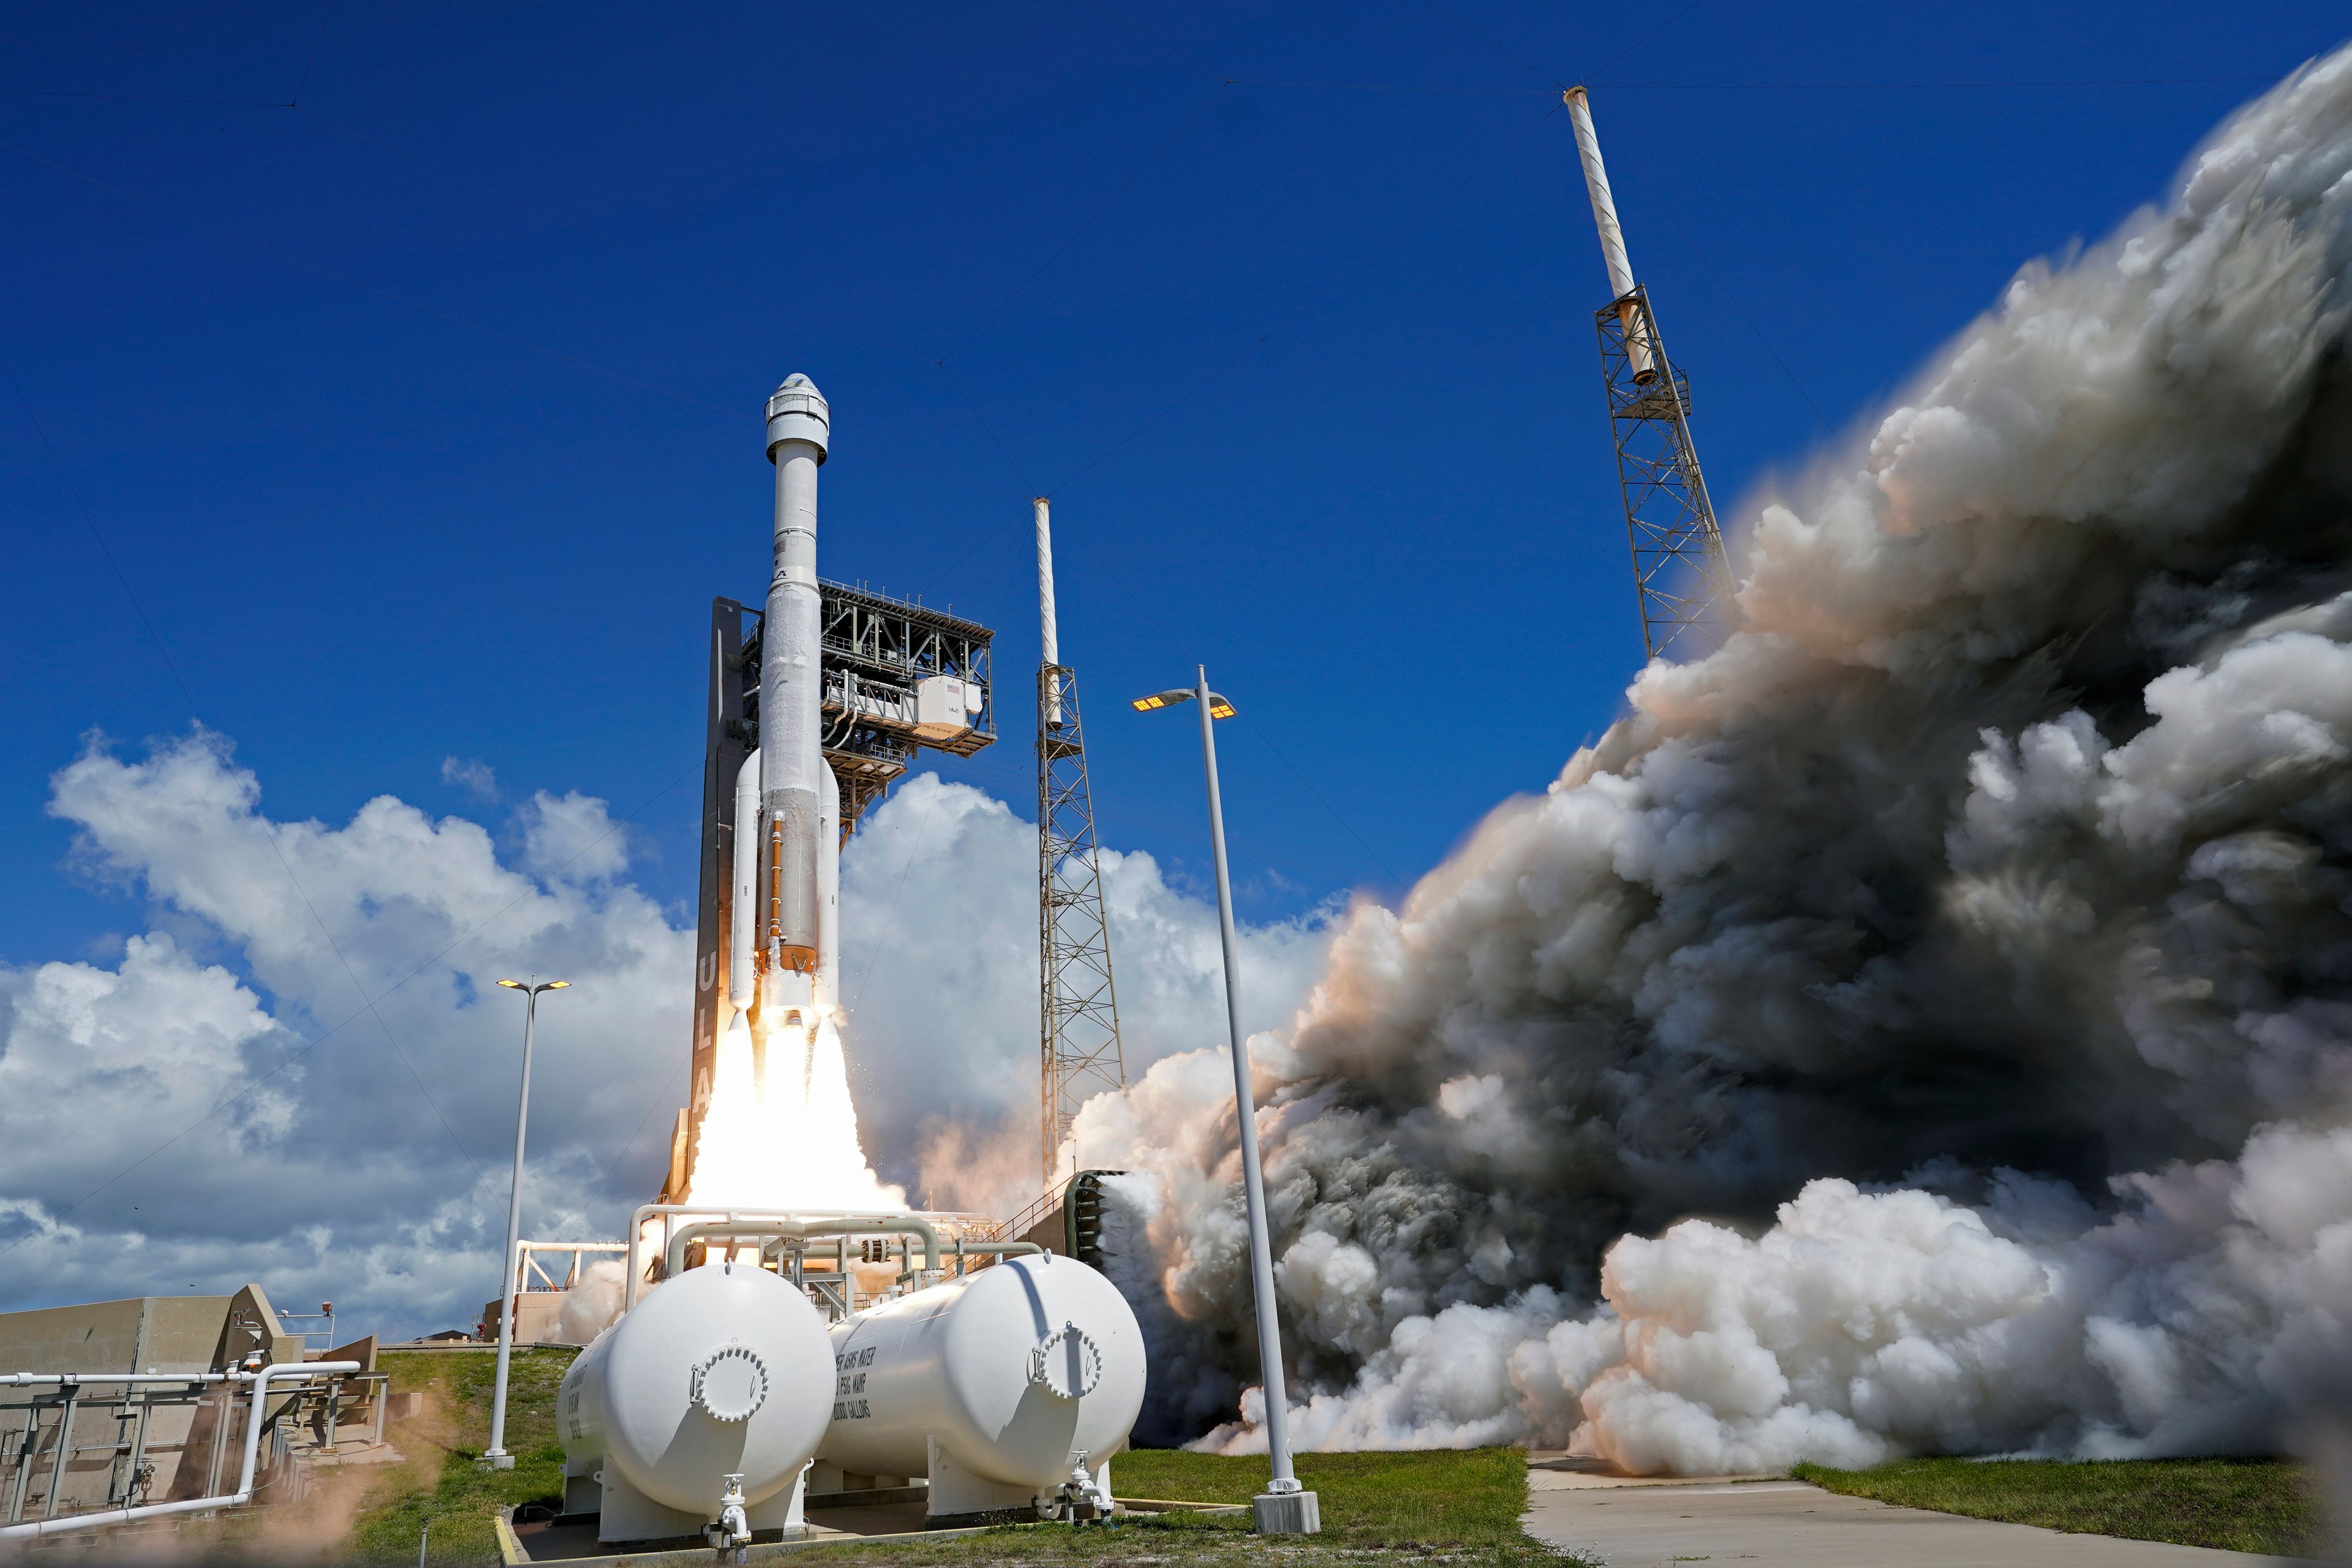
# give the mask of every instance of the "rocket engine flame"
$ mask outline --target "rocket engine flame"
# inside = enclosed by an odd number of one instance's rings
[[[772,1031],[757,1063],[749,1019],[740,1014],[721,1037],[714,1067],[710,1101],[699,1126],[688,1202],[725,1207],[902,1210],[907,1202],[904,1188],[881,1182],[863,1152],[839,1031],[832,1016],[824,1016],[813,1031],[791,1025]]]
[[[1397,911],[1359,908],[1289,1035],[1254,1043],[1297,1442],[1341,1448],[1568,1441],[1635,1469],[1711,1473],[1931,1451],[2126,1455],[2273,1451],[2352,1409],[2352,50],[2315,62],[2231,120],[2187,165],[2171,202],[2063,264],[2029,266],[1888,413],[1750,522],[1741,632],[1704,661],[1643,671],[1621,721],[1538,798],[1505,805]],[[1116,1157],[1105,1243],[1138,1298],[1156,1371],[1140,1441],[1262,1447],[1240,1372],[1253,1364],[1229,1090],[1197,1058],[1175,1058],[1080,1114],[1080,1141]]]

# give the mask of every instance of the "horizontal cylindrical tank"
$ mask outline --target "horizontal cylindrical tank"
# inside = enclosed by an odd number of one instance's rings
[[[831,1332],[835,1379],[830,1424],[818,1453],[823,1460],[856,1475],[928,1475],[929,1441],[973,1476],[1045,1493],[1069,1480],[1076,1455],[1094,1467],[1123,1448],[1141,1406],[1148,1369],[1139,1329],[1129,1305],[1105,1276],[1072,1258],[1043,1255],[1020,1257],[861,1312],[835,1325]]]
[[[573,1474],[613,1468],[637,1491],[668,1508],[716,1518],[728,1475],[741,1474],[744,1500],[755,1505],[793,1482],[820,1444],[831,1405],[832,1363],[823,1318],[793,1285],[748,1263],[716,1263],[685,1272],[646,1297],[591,1344],[566,1373],[559,1394],[558,1426]]]

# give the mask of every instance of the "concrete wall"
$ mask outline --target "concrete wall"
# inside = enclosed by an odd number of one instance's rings
[[[235,1480],[247,1411],[234,1393],[216,1385],[157,1385],[128,1394],[121,1384],[77,1388],[0,1388],[0,1521],[58,1517],[101,1507],[208,1495],[215,1481]],[[258,1350],[270,1363],[302,1360],[302,1340],[285,1333],[261,1287],[250,1284],[231,1296],[143,1298],[0,1314],[0,1372],[68,1373],[145,1372],[194,1373],[224,1369]],[[68,1448],[58,1464],[61,1437]]]

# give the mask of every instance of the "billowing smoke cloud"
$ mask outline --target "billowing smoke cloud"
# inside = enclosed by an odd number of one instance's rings
[[[2188,167],[2170,203],[2063,265],[2030,266],[1889,412],[1745,527],[1744,630],[1714,658],[1641,675],[1628,713],[1543,795],[1504,806],[1398,910],[1357,909],[1293,1030],[1258,1041],[1262,1111],[1298,1436],[1331,1447],[1569,1440],[1638,1469],[1717,1472],[1924,1450],[2132,1454],[2273,1448],[2306,1421],[2352,1405],[2352,394],[2345,342],[2352,298],[2352,53],[2312,66],[2227,124]],[[1151,1435],[1257,1444],[1254,1380],[1230,1106],[1211,1058],[1176,1058],[1087,1121],[1135,1174],[1118,1184],[1160,1361],[1206,1374],[1158,1380]]]
[[[490,826],[378,795],[341,824],[271,819],[258,778],[218,734],[203,730],[129,753],[100,740],[55,774],[50,810],[76,828],[78,870],[142,900],[145,928],[104,956],[0,965],[0,1310],[153,1293],[222,1292],[257,1279],[282,1306],[334,1300],[344,1327],[395,1336],[472,1324],[499,1288],[521,1008],[496,979],[533,974],[574,982],[541,1006],[523,1226],[535,1239],[613,1239],[659,1185],[684,1083],[692,975],[690,911],[663,909],[628,879],[634,840],[599,799],[537,792]],[[844,856],[845,951],[856,1004],[843,1036],[866,1152],[889,1180],[921,1185],[930,1202],[1009,1211],[1036,1195],[1034,829],[976,790],[923,774],[872,814]],[[1222,1027],[1213,910],[1169,889],[1148,855],[1107,856],[1106,880],[1137,1068]],[[1320,961],[1325,928],[1314,921],[1246,929],[1252,1018],[1269,1024],[1294,1012]],[[597,1268],[564,1332],[585,1334],[617,1298]],[[956,1128],[995,1162],[926,1160],[940,1127]],[[486,768],[453,763],[446,782],[478,803],[496,789]]]

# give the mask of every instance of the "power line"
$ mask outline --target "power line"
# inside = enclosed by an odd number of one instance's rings
[[[12,366],[0,357],[0,369],[40,439],[62,485],[92,539],[96,542],[154,647],[157,657],[200,728],[202,722],[198,708],[167,647],[94,519]],[[479,1178],[480,1169],[464,1145],[372,998],[285,856],[274,825],[264,815],[257,818],[287,879],[300,899],[362,1000],[363,1010],[371,1015],[459,1154]]]
[[[282,110],[295,107],[289,103],[262,100],[191,98],[165,95],[146,95],[8,87],[0,87],[0,95],[49,98],[53,99],[200,106],[249,107]]]
[[[1437,5],[1434,0],[1421,0],[1425,6],[1486,44],[1551,83],[1555,89],[1565,91],[1570,85],[1453,13]]]
[[[940,358],[941,365],[994,321],[998,314],[1056,261],[1190,130],[1231,82],[1227,82],[1202,101],[1193,114],[1182,121],[1173,132],[1043,260]]]
[[[1244,716],[1252,734],[1266,745],[1331,818],[1339,826],[1362,847],[1374,863],[1396,884],[1409,888],[1410,882],[1387,864],[1378,852],[1316,787],[1309,776],[1294,763],[1273,738],[1274,726],[1258,724]]]
[[[300,96],[318,58],[335,8],[335,0],[327,0],[322,8],[320,25],[310,53],[306,60],[293,93],[288,102],[288,107],[299,109]]]
[[[273,823],[261,816],[258,822],[288,880],[302,900],[362,1000],[362,1006],[307,1042],[236,1095],[218,1103],[138,1160],[61,1209],[50,1211],[52,1220],[60,1220],[168,1150],[196,1129],[239,1104],[364,1013],[372,1016],[460,1155],[479,1178],[481,1173],[379,1011],[379,1004],[520,902],[522,894],[440,951],[377,997],[371,997],[285,857]],[[47,429],[8,363],[0,357],[0,369],[41,441],[68,494],[155,647],[158,658],[194,718],[198,708],[167,647],[71,479]],[[645,810],[686,775],[682,772],[658,793],[563,862],[567,866]],[[10,1251],[32,1237],[30,1233],[4,1250]]]
[[[1343,268],[1299,298],[1262,333],[1227,359],[1211,367],[1076,471],[1045,494],[1049,497],[1057,496],[1138,437],[1146,429],[1197,395],[1261,347],[1318,299],[1349,269]],[[1486,159],[1444,189],[1393,229],[1389,237],[1392,245],[1410,226],[1426,217],[1484,174],[1561,108],[1555,102],[1542,118],[1530,121]],[[1386,249],[1376,254],[1384,258]]]
[[[617,380],[664,397],[737,419],[738,411],[645,380],[631,374],[520,336],[398,292],[310,259],[263,239],[235,230],[14,143],[0,142],[0,148],[190,225],[263,251],[289,263],[515,347]]]
[[[152,1150],[61,1209],[51,1211],[51,1218],[60,1220],[170,1149],[187,1135],[273,1081],[278,1076],[331,1038],[369,1009],[353,1011],[289,1053],[272,1068],[235,1095],[220,1102]],[[507,914],[538,889],[531,886],[422,963],[383,992],[377,1001],[387,999]],[[643,814],[701,764],[698,758],[635,808],[554,868],[558,873]],[[32,1237],[29,1234],[0,1250],[2,1257]]]
[[[1602,65],[1595,74],[1600,76],[1637,51],[1696,6],[1700,0],[1685,0],[1685,4]]]
[[[631,1136],[608,1163],[597,1183],[599,1189],[609,1184],[618,1166],[633,1149],[649,1121],[654,1110],[672,1098],[672,1093],[691,1061],[688,1058],[676,1062],[661,1094],[648,1100],[646,1110]]]
[[[1026,494],[1033,496],[1039,492],[1029,481],[1025,471],[1013,455],[962,384],[949,369],[944,359],[932,362],[963,402],[978,427],[1003,458]]]
[[[1268,88],[1481,96],[1549,96],[1554,89],[1513,89],[1502,87],[1455,86],[1391,83],[1255,79],[1230,79],[1226,84]]]
[[[2272,77],[2203,77],[2200,78],[1963,80],[1959,79],[1806,82],[1655,82],[1637,83],[1594,81],[1587,85],[1612,91],[1833,91],[1980,90],[2015,89],[2065,89],[2269,84],[2278,79]]]

